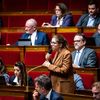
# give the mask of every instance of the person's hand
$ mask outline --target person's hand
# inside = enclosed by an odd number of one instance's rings
[[[50,61],[51,54],[47,53],[45,56],[45,59],[48,61]]]
[[[33,92],[33,100],[39,100],[38,97],[39,99],[39,94],[35,89]]]
[[[71,65],[75,68],[79,68],[79,66],[75,64]]]
[[[50,63],[49,61],[45,61],[42,65],[48,68],[49,67]]]
[[[42,25],[42,27],[51,27],[53,26],[49,23],[44,22]]]

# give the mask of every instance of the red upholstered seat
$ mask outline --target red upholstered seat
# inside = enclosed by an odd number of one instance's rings
[[[3,17],[3,19],[5,19],[6,18],[6,20],[3,20],[4,21],[4,25],[5,27],[24,27],[25,25],[26,20],[30,19],[30,18],[33,18],[37,20],[38,26],[40,27],[44,21],[46,22],[50,22],[51,19],[51,14],[40,14],[40,13],[39,14],[16,14],[12,16],[9,16],[8,14],[7,18],[5,16],[2,16]],[[44,19],[45,19],[45,20]],[[7,21],[6,20],[7,20]],[[5,22],[6,21],[6,22]]]
[[[73,45],[73,40],[76,33],[75,32],[69,33],[71,32],[67,33],[63,34],[63,35],[66,39],[68,43],[68,45]]]
[[[45,55],[48,50],[48,46],[44,46],[43,45],[39,46],[36,46],[26,47],[25,52],[24,62],[26,65],[27,66],[38,66],[42,64],[43,64],[43,63],[45,60]]]
[[[33,80],[37,77],[43,74],[49,75],[49,72],[43,71],[32,71],[27,74],[30,76],[31,76]]]
[[[6,43],[6,33],[1,33],[1,39],[0,43],[1,45],[5,45]]]
[[[40,52],[34,51],[27,51],[25,54],[25,61],[24,59],[26,66],[37,66],[42,64],[45,60],[45,52],[43,51],[38,51]]]
[[[80,75],[82,78],[85,89],[91,89],[93,82],[94,84],[95,78],[94,74],[90,73],[92,74],[88,73],[80,73]]]
[[[24,100],[24,97],[20,97],[22,96],[19,97],[9,96],[0,96],[0,100]]]
[[[7,46],[0,46],[0,57],[1,57],[3,61],[6,66],[10,66],[14,65],[16,61],[22,61],[23,57],[23,48],[21,47]]]
[[[20,51],[0,51],[0,56],[3,60],[5,64],[6,65],[14,65],[16,61],[20,61]]]
[[[14,75],[14,72],[12,71],[7,71],[8,75],[10,76]]]
[[[15,44],[21,36],[23,33],[6,33],[6,44],[8,44],[15,45]]]

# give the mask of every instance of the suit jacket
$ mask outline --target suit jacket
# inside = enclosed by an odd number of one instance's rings
[[[88,67],[96,67],[96,61],[97,61],[96,57],[96,53],[93,49],[87,48],[86,47],[84,48],[79,60],[79,66],[83,68]],[[76,51],[73,51],[72,54],[72,61],[74,62],[75,57],[76,53]]]
[[[14,75],[12,76],[11,76],[9,80],[9,84],[13,85],[17,85],[12,81],[15,79],[15,75]],[[34,86],[34,84],[32,78],[28,76],[28,85],[30,86]]]
[[[58,93],[53,90],[51,91],[50,100],[64,100]],[[46,99],[42,94],[40,97],[40,100],[49,100],[47,99]]]
[[[37,35],[35,41],[35,45],[49,45],[49,39],[46,33],[38,31],[37,30]],[[29,39],[30,34],[28,33],[24,33],[21,37],[21,39]],[[18,45],[18,43],[15,44]]]
[[[3,25],[3,22],[0,16],[0,27],[4,26]]]
[[[93,34],[95,35],[91,36],[94,38],[96,46],[100,46],[100,33],[97,32]]]
[[[67,14],[63,16],[63,20],[62,27],[71,26],[73,26],[74,25],[73,18],[72,14],[68,13],[70,14]],[[51,21],[51,25],[55,26],[57,22],[57,16],[55,15],[53,15]]]
[[[54,90],[59,93],[59,92],[62,93],[60,92],[65,93],[69,93],[70,91],[70,93],[74,92],[74,86],[73,73],[72,60],[70,51],[66,49],[62,49],[59,53],[57,51],[56,53],[53,60],[51,65],[50,65],[48,69],[50,70],[50,74],[53,87]],[[59,71],[56,71],[57,70]]]
[[[76,26],[83,27],[87,26],[87,25],[89,18],[89,14],[85,14],[83,15],[82,15],[76,25]],[[97,15],[95,18],[94,25],[93,23],[94,28],[96,25],[97,27],[100,22],[100,15]]]

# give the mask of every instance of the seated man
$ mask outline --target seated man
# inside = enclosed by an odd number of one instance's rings
[[[83,27],[87,27],[85,26],[89,27],[93,27],[97,26],[100,22],[100,14],[98,12],[98,8],[95,2],[91,1],[88,5],[88,13],[81,16],[79,20],[76,25],[76,26]]]
[[[72,52],[72,55],[73,67],[82,68],[90,67],[91,68],[96,67],[97,61],[96,53],[93,49],[85,47],[86,43],[86,38],[84,34],[83,33],[79,33],[75,35],[74,40],[74,46],[76,50]]]
[[[35,90],[33,92],[33,99],[35,100],[63,100],[63,98],[56,92],[52,89],[52,85],[51,81],[49,77],[45,75],[42,75],[40,76],[36,78],[35,78],[34,82],[35,86]],[[40,95],[40,99],[39,98]]]
[[[31,18],[32,19],[28,19],[25,24],[25,32],[21,37],[21,39],[30,39],[31,41],[32,46],[37,45],[49,45],[49,40],[47,34],[43,32],[38,31],[37,28],[37,21],[35,19]],[[18,45],[18,42],[15,44]]]
[[[100,22],[97,29],[97,31],[92,37],[94,38],[96,46],[100,46]]]
[[[95,82],[92,87],[92,91],[94,100],[100,100],[100,82]]]

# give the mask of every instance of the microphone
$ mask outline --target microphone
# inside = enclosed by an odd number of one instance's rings
[[[52,49],[51,47],[48,51],[49,55],[50,54],[52,53]]]

